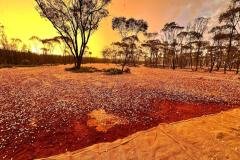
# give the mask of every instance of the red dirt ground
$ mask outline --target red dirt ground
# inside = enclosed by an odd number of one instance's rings
[[[21,143],[18,143],[13,139],[10,140],[5,149],[2,149],[0,155],[2,156],[6,155],[6,159],[12,158],[18,160],[22,160],[31,159],[49,156],[62,153],[68,151],[72,151],[80,149],[97,143],[104,142],[110,142],[118,139],[123,138],[136,132],[144,130],[149,129],[156,126],[160,123],[169,123],[201,116],[204,115],[217,113],[228,110],[235,106],[231,106],[212,104],[194,104],[188,103],[174,102],[166,100],[161,100],[163,101],[158,101],[152,104],[148,112],[139,113],[139,118],[143,117],[152,120],[146,121],[143,119],[136,123],[128,123],[124,125],[117,125],[113,127],[106,132],[99,132],[94,129],[96,128],[88,127],[87,122],[89,117],[85,116],[80,119],[70,118],[64,122],[61,121],[61,115],[60,113],[56,119],[55,123],[50,126],[48,126],[48,130],[43,129],[33,125],[28,129],[32,130],[32,133],[23,138]],[[51,115],[44,115],[47,117],[51,118]],[[12,132],[13,133],[6,133],[13,135],[16,133]],[[44,123],[39,125],[44,126]],[[127,120],[131,115],[129,117],[125,117]]]
[[[43,68],[42,67],[30,69],[6,69],[0,70],[0,80],[1,84],[0,93],[0,159],[28,160],[38,158],[59,154],[68,151],[74,151],[101,142],[110,142],[122,138],[139,131],[148,129],[158,125],[160,123],[169,123],[209,114],[213,114],[233,108],[239,107],[239,102],[240,84],[238,79],[233,76],[229,77],[222,75],[206,75],[202,73],[193,74],[189,72],[169,71],[140,68],[133,69],[130,75],[111,77],[99,73],[89,74],[78,74],[68,73],[64,71],[64,67]],[[116,124],[105,132],[97,131],[94,126],[89,127],[88,123],[90,118],[89,113],[100,109],[104,110],[107,114],[111,114],[113,119],[117,116],[126,123]]]

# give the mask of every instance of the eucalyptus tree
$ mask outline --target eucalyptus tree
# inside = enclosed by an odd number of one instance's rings
[[[177,41],[180,47],[178,62],[181,69],[183,69],[186,65],[186,57],[184,55],[185,49],[187,49],[187,45],[186,47],[188,32],[186,31],[181,31],[177,36]]]
[[[49,51],[49,49],[45,47],[42,47],[41,50],[43,55],[47,55]]]
[[[222,13],[219,17],[219,22],[224,24],[230,27],[227,30],[227,34],[226,34],[228,38],[228,42],[227,49],[226,54],[227,52],[227,58],[224,67],[224,73],[228,72],[227,71],[227,67],[230,67],[231,64],[230,59],[232,57],[233,51],[232,51],[235,39],[236,36],[238,32],[237,27],[239,27],[240,19],[240,0],[232,0],[231,4],[230,4],[228,9]]]
[[[121,34],[120,35],[122,39],[131,36],[138,36],[138,34],[142,32],[143,33],[147,31],[148,27],[148,26],[147,22],[141,19],[138,20],[133,18],[128,19],[124,17],[114,17],[112,20],[112,29],[119,32],[117,33]]]
[[[19,49],[21,46],[20,45],[22,44],[22,40],[18,38],[12,38],[10,44],[10,50],[19,51]]]
[[[85,51],[86,47],[93,32],[97,30],[99,26],[99,24],[103,18],[108,16],[109,12],[108,13],[107,7],[111,0],[35,0],[37,4],[37,9],[42,17],[48,19],[59,34],[63,39],[73,56],[75,61],[75,68],[80,69]]]
[[[14,51],[20,51],[18,50],[20,47],[21,42],[22,44],[22,40],[18,38],[11,38],[11,39],[10,43],[7,44],[7,48],[5,49],[12,51],[10,52],[9,52],[11,56],[11,63],[14,64],[19,61],[18,60],[18,59],[14,57]]]
[[[240,69],[240,39],[238,42],[238,47],[236,61],[236,74],[238,74]]]
[[[195,43],[196,44],[195,61],[195,71],[199,70],[198,69],[199,61],[200,56],[204,53],[200,50],[202,49],[204,45],[203,36],[207,28],[208,22],[209,22],[209,18],[201,17],[197,17],[199,18],[196,18],[193,22],[191,26],[191,32],[193,36],[194,36],[196,40],[192,43]]]
[[[150,55],[149,57],[150,61],[150,65],[157,67],[158,65],[159,60],[160,56],[160,51],[159,53],[161,45],[161,44],[160,40],[157,39],[158,33],[154,32],[152,33],[146,33],[144,34],[147,39],[146,40],[142,45],[143,47],[147,48],[148,51]]]
[[[185,28],[179,25],[175,22],[172,22],[170,23],[165,24],[162,30],[163,33],[165,38],[165,43],[166,41],[169,46],[168,47],[169,55],[171,56],[172,68],[172,69],[176,69],[176,53],[177,39],[177,35]]]
[[[112,42],[108,49],[111,51],[110,57],[111,61],[111,63],[118,64],[120,64],[122,60],[122,57],[123,53],[121,53],[122,48],[121,47],[119,44],[122,42]]]
[[[124,67],[125,67],[129,60],[129,56],[130,52],[129,53],[128,47],[129,47],[127,43],[123,42],[113,42],[112,46],[113,44],[113,46],[118,48],[116,52],[113,52],[112,58],[113,60],[113,62],[117,63],[117,57],[119,54],[121,58],[120,61],[119,61],[122,67],[122,71],[124,71]]]
[[[60,43],[60,41],[56,39],[52,38],[47,38],[49,39],[42,39],[41,41],[43,45],[43,49],[44,47],[46,49],[44,53],[45,54],[52,54],[54,49],[54,45],[57,43]]]
[[[2,49],[9,49],[9,44],[7,36],[5,32],[5,29],[4,24],[3,26],[0,22],[0,44]]]
[[[188,60],[189,62],[190,68],[193,69],[193,57],[194,49],[197,48],[196,45],[198,41],[199,38],[201,38],[201,35],[197,32],[195,31],[192,23],[189,23],[186,28],[187,35],[186,36],[186,44],[187,45],[183,46],[186,50],[189,50],[188,54],[189,56]],[[197,53],[196,51],[195,54]]]
[[[70,59],[71,54],[69,49],[66,43],[65,42],[63,37],[61,36],[56,36],[52,38],[52,41],[55,46],[55,47],[59,47],[59,48],[61,51],[64,58],[64,63],[66,66],[67,62],[67,55]],[[70,41],[69,39],[65,37],[66,40]],[[70,60],[69,61],[70,63]]]
[[[90,62],[91,64],[92,52],[93,51],[89,51],[88,54],[89,54]]]
[[[121,37],[121,42],[115,44],[123,49],[123,54],[122,69],[123,70],[125,66],[131,62],[134,65],[136,65],[136,58],[135,51],[137,47],[136,41],[137,43],[139,40],[138,35],[147,31],[148,27],[148,26],[147,22],[141,19],[139,20],[137,20],[133,18],[128,19],[124,17],[116,17],[112,19],[112,28],[114,31],[118,31]]]
[[[124,38],[123,38],[121,42],[117,42],[113,43],[115,46],[119,47],[118,53],[123,54],[121,55],[122,59],[121,63],[122,69],[123,72],[125,67],[125,66],[129,64],[133,59],[134,53],[134,51],[137,47],[136,42],[140,41],[139,40],[137,36],[129,36]],[[133,61],[132,63],[134,63]]]
[[[209,32],[211,35],[212,33],[212,38],[213,40],[210,52],[211,56],[211,63],[210,72],[212,72],[214,66],[216,61],[216,66],[217,72],[222,66],[223,62],[225,62],[226,58],[225,54],[224,56],[224,52],[226,41],[226,36],[223,31],[229,27],[227,25],[223,25],[221,26],[214,26]]]
[[[40,51],[39,50],[38,47],[39,49],[41,44],[42,46],[42,42],[41,39],[37,36],[32,36],[29,38],[31,49],[31,51],[36,53]]]
[[[29,50],[28,46],[24,43],[21,48],[21,52],[28,52]]]
[[[102,51],[102,56],[104,60],[104,62],[107,62],[108,63],[111,58],[111,53],[112,55],[113,51],[109,46],[108,48],[104,48]]]
[[[160,56],[159,54],[161,53],[159,52],[161,45],[162,45],[160,40],[156,39],[157,40],[150,40],[146,41],[143,45],[142,43],[142,46],[149,48],[150,54],[150,64],[156,67],[158,67],[158,64]]]

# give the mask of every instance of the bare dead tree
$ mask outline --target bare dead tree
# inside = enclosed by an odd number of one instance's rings
[[[86,47],[93,32],[97,30],[99,26],[100,21],[109,14],[106,8],[111,1],[112,0],[68,0],[70,1],[64,0],[35,0],[37,4],[37,9],[42,17],[46,18],[51,22],[53,26],[58,32],[62,37],[69,48],[75,60],[75,68],[80,69],[82,62],[83,56],[85,52]]]

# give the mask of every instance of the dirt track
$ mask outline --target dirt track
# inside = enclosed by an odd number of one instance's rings
[[[218,112],[239,106],[240,102],[240,82],[239,77],[235,75],[231,75],[200,73],[193,73],[186,71],[178,71],[143,68],[138,68],[132,69],[132,74],[117,76],[107,76],[102,73],[84,74],[75,74],[64,71],[64,66],[58,66],[56,67],[47,67],[4,69],[0,69],[0,80],[1,84],[0,93],[0,157],[7,159],[30,159],[49,156],[86,147],[96,143],[110,141],[125,137],[135,132],[151,128],[163,122],[172,122]],[[105,67],[109,67],[104,65],[97,65],[98,68]]]

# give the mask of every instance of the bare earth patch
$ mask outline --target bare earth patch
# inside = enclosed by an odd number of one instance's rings
[[[125,120],[124,120],[119,117],[109,114],[107,114],[105,110],[101,109],[97,110],[95,110],[88,114],[90,118],[87,122],[87,125],[90,127],[96,127],[96,130],[100,132],[107,132],[108,130],[116,125],[122,125],[126,124]]]
[[[102,73],[76,73],[66,72],[65,68],[70,66],[55,66],[53,67],[17,68],[11,69],[0,69],[0,159],[8,159],[25,160],[49,156],[69,151],[77,150],[101,142],[111,142],[125,137],[134,133],[154,127],[162,123],[169,123],[209,114],[214,114],[234,108],[239,107],[240,103],[240,85],[239,76],[232,73],[225,75],[221,73],[192,73],[188,71],[179,71],[145,68],[146,67],[131,68],[131,74],[115,76],[109,76]],[[97,64],[93,66],[100,69],[105,68],[111,68],[111,65]],[[219,138],[223,137],[221,134],[215,135]]]

